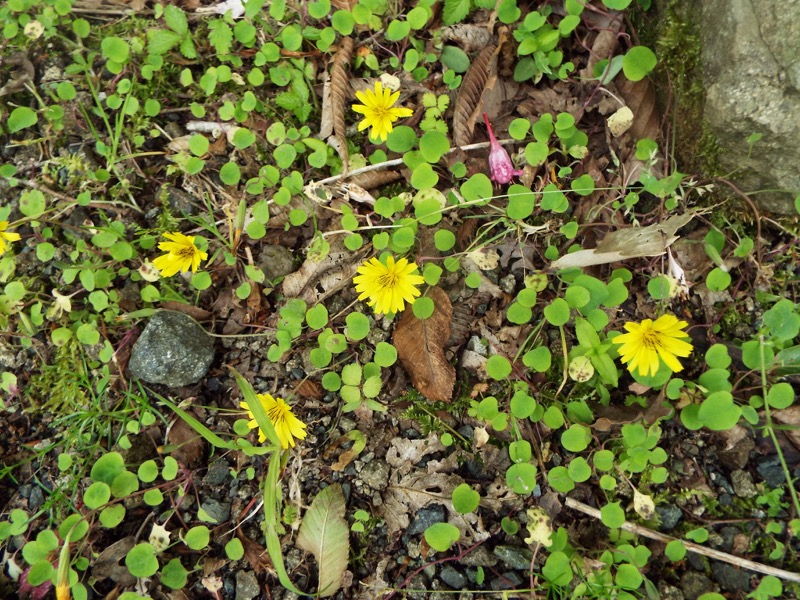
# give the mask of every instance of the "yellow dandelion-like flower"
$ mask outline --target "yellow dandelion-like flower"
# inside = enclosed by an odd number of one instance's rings
[[[291,407],[281,398],[274,398],[269,394],[256,394],[278,436],[283,449],[295,446],[295,438],[302,440],[307,436],[306,425],[292,413]],[[240,405],[247,413],[249,418],[248,425],[251,429],[258,429],[260,443],[264,442],[267,438],[266,434],[260,429],[254,415],[251,410],[248,403],[243,401]]]
[[[392,106],[399,98],[399,92],[392,93],[390,89],[384,89],[380,81],[375,84],[375,90],[368,89],[363,92],[356,92],[356,96],[362,104],[353,104],[352,109],[356,112],[364,115],[364,119],[358,124],[358,131],[371,127],[371,136],[385,142],[393,128],[392,123],[401,117],[409,117],[414,113],[411,109]]]
[[[152,264],[158,269],[162,277],[171,277],[180,271],[185,272],[190,269],[195,273],[201,261],[207,259],[207,253],[198,249],[195,244],[195,236],[187,236],[179,232],[173,233],[166,232],[164,237],[172,241],[163,241],[158,244],[159,249],[168,252],[154,259]]]
[[[0,255],[4,254],[8,246],[9,242],[17,241],[21,239],[19,234],[12,232],[7,232],[6,230],[9,224],[8,221],[0,221]]]
[[[395,262],[395,258],[389,255],[385,265],[374,257],[360,266],[357,271],[358,275],[353,278],[360,300],[367,300],[367,304],[373,308],[377,314],[396,313],[405,309],[405,303],[413,304],[420,293],[418,286],[424,283],[424,279],[417,271],[417,265],[402,258]]]
[[[613,339],[613,343],[621,345],[619,352],[622,361],[632,373],[637,369],[640,376],[655,375],[659,369],[660,359],[674,372],[680,372],[683,367],[676,357],[688,357],[692,351],[692,344],[685,340],[689,337],[683,330],[689,323],[679,320],[671,314],[666,314],[653,321],[647,318],[640,323],[628,322],[624,326],[628,333],[617,336]]]

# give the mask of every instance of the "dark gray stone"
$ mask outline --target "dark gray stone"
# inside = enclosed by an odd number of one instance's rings
[[[796,168],[800,158],[800,148],[796,142],[800,135],[800,64],[797,49],[800,45],[800,4],[795,0],[703,0],[702,5],[701,41],[706,94],[705,115],[720,145],[719,157],[723,168],[735,171],[734,178],[746,192],[765,189],[787,191],[759,194],[753,197],[769,210],[786,214],[793,213],[793,199],[800,187],[800,171]],[[751,134],[761,134],[761,138],[751,152],[746,141]]]
[[[200,204],[197,198],[185,191],[173,186],[168,185],[164,185],[159,192],[159,196],[173,214],[179,217],[183,215],[190,216],[195,216],[198,212],[197,205]]]
[[[448,564],[441,571],[439,575],[440,579],[449,587],[456,590],[461,590],[466,586],[467,582],[466,576]]]
[[[714,579],[724,591],[733,592],[748,592],[750,589],[750,575],[745,571],[736,568],[728,563],[718,562],[712,562],[711,569]]]
[[[663,582],[659,582],[658,587],[658,591],[661,596],[661,600],[685,600],[683,592],[678,588]]]
[[[222,460],[217,460],[210,465],[207,473],[203,480],[206,484],[215,486],[222,485],[229,481],[231,479],[230,468],[226,461]]]
[[[519,570],[529,570],[532,557],[532,552],[527,549],[514,546],[502,545],[498,545],[493,552],[508,568]]]
[[[196,383],[205,375],[214,357],[214,341],[193,319],[184,314],[168,311],[161,311],[151,317],[144,330],[132,349],[129,365],[129,369],[134,376],[147,382],[161,384],[171,387],[179,387]]]
[[[689,571],[683,575],[681,582],[682,591],[686,600],[696,600],[702,595],[714,591],[714,586],[711,580],[701,573],[694,571]]]
[[[208,515],[218,523],[222,523],[226,522],[230,519],[231,507],[231,502],[227,501],[222,501],[212,498],[207,498],[201,503],[201,507]]]
[[[406,536],[410,537],[422,534],[427,528],[434,524],[446,521],[447,515],[445,506],[438,504],[432,504],[417,511],[414,519],[406,530]]]
[[[498,559],[485,546],[481,545],[465,555],[460,562],[461,565],[471,567],[493,567],[499,563]]]
[[[756,464],[756,470],[770,488],[777,488],[784,484],[785,480],[785,476],[778,455],[760,458]]]
[[[256,576],[252,571],[245,571],[244,570],[236,572],[235,600],[251,600],[256,597],[257,597],[260,592],[260,586]]]
[[[291,250],[282,246],[270,245],[266,245],[262,249],[257,265],[264,273],[267,280],[271,282],[294,271],[294,256]]]
[[[661,504],[656,507],[656,513],[658,514],[660,523],[659,528],[660,530],[665,532],[670,531],[676,527],[683,517],[683,513],[679,507],[671,504]]]
[[[39,509],[44,503],[45,499],[43,490],[38,486],[34,486],[31,491],[28,501],[28,507],[31,511],[35,511]]]
[[[490,582],[491,589],[497,591],[514,589],[520,586],[524,580],[515,571],[509,571],[502,574],[502,576],[494,579]]]

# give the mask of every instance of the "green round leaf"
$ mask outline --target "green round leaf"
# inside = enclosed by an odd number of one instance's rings
[[[547,477],[548,483],[554,491],[561,493],[567,493],[575,488],[575,483],[569,473],[568,469],[562,465],[549,470]]]
[[[501,381],[507,378],[512,373],[512,366],[509,360],[504,356],[495,354],[489,357],[486,363],[486,370],[488,375],[497,381]]]
[[[370,322],[368,317],[362,313],[358,312],[353,312],[348,314],[345,320],[346,324],[345,335],[350,341],[359,341],[367,337],[370,331]]]
[[[601,520],[608,528],[620,528],[625,521],[625,515],[624,511],[621,507],[619,502],[614,502],[606,505],[601,508]]]
[[[110,500],[111,494],[111,489],[109,485],[101,481],[97,481],[90,485],[85,491],[83,497],[84,504],[91,509],[96,509],[106,504]]]
[[[388,367],[394,364],[397,359],[397,350],[392,344],[381,341],[376,345],[374,357],[374,362],[381,367]]]
[[[433,299],[424,295],[423,297],[417,298],[412,307],[414,315],[419,319],[427,319],[431,317],[435,310],[435,305]]]
[[[648,75],[653,69],[657,62],[656,55],[649,48],[642,46],[636,46],[628,50],[623,59],[622,68],[625,75],[630,81],[639,81]]]
[[[569,320],[570,312],[570,307],[566,300],[562,298],[555,298],[549,305],[544,308],[544,314],[545,318],[551,325],[558,326],[563,326]]]
[[[156,555],[155,549],[150,543],[139,543],[130,550],[125,558],[125,563],[131,575],[135,577],[150,577],[156,573],[158,569],[158,562]]]
[[[424,536],[426,541],[430,547],[437,551],[446,551],[450,549],[460,536],[458,528],[451,524],[447,523],[436,523],[425,529]]]
[[[27,107],[15,107],[12,111],[7,120],[7,127],[10,133],[15,133],[21,130],[32,126],[36,124],[38,120],[38,116],[36,112]]]
[[[475,511],[478,507],[480,499],[479,493],[471,488],[468,484],[462,483],[453,490],[452,497],[453,505],[456,511],[462,514],[466,514]]]
[[[233,560],[237,560],[241,559],[244,555],[244,549],[241,541],[237,538],[234,538],[225,544],[225,552],[229,559]]]
[[[571,452],[581,452],[587,448],[592,438],[590,429],[583,425],[575,423],[562,433],[561,438],[561,442],[565,449]]]
[[[186,533],[184,537],[184,542],[193,550],[201,550],[207,547],[210,541],[210,533],[209,528],[203,525],[199,525],[191,528]]]
[[[518,463],[511,466],[506,473],[506,483],[514,492],[520,495],[527,495],[531,494],[536,486],[537,469],[532,463]]]
[[[116,504],[107,507],[102,510],[99,516],[99,520],[104,527],[110,529],[117,527],[124,520],[126,513],[125,507],[121,504]]]

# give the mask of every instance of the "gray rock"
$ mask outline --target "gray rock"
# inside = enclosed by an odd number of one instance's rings
[[[168,311],[161,311],[151,317],[144,330],[132,349],[129,365],[129,369],[134,376],[147,382],[161,384],[171,387],[179,387],[196,383],[205,375],[214,357],[214,341],[193,319],[184,314]]]
[[[28,502],[28,508],[32,511],[36,511],[43,505],[45,500],[43,490],[38,486],[34,486],[31,491]]]
[[[784,484],[785,480],[785,476],[778,455],[760,458],[756,464],[756,470],[770,488],[777,488]]]
[[[793,198],[800,189],[800,172],[796,167],[800,159],[800,147],[795,143],[800,137],[800,66],[797,50],[800,45],[800,4],[794,0],[704,0],[702,4],[701,42],[706,94],[705,116],[720,145],[720,160],[723,168],[736,171],[735,180],[748,192],[761,189],[786,190],[753,196],[768,210],[788,214],[793,213]],[[761,134],[761,138],[751,152],[746,141],[751,134]]]
[[[422,534],[427,528],[436,523],[445,522],[447,516],[446,509],[443,505],[437,504],[432,504],[417,511],[416,515],[406,531],[406,536],[410,537]]]
[[[502,574],[502,576],[494,579],[490,582],[491,589],[497,591],[514,589],[520,586],[523,580],[515,571],[509,571]]]
[[[702,595],[714,591],[714,586],[711,580],[701,573],[694,571],[689,571],[683,575],[681,582],[682,591],[686,600],[696,600]]]
[[[230,468],[226,461],[222,460],[215,460],[209,467],[206,476],[202,479],[206,484],[215,486],[225,484],[231,477]]]
[[[736,496],[743,498],[750,498],[755,497],[758,493],[751,476],[748,472],[739,469],[731,472],[731,480]]]
[[[282,246],[270,245],[265,245],[262,249],[257,265],[264,273],[268,281],[273,281],[295,271],[294,266],[293,253],[289,249]]]
[[[364,465],[359,474],[360,479],[370,487],[375,490],[380,491],[385,489],[388,483],[390,468],[386,461],[379,459],[374,459]]]
[[[748,592],[750,589],[750,576],[747,571],[740,570],[727,563],[719,562],[712,562],[711,569],[714,579],[724,591],[733,592]]]
[[[213,519],[218,523],[223,523],[229,520],[231,511],[231,502],[227,501],[222,501],[212,498],[206,498],[201,504],[201,508]]]
[[[674,586],[668,584],[661,581],[658,585],[658,591],[661,596],[661,600],[685,600],[683,592],[678,588]]]
[[[673,530],[681,520],[683,517],[683,513],[680,508],[672,504],[661,504],[656,507],[656,512],[659,516],[660,524],[659,529],[665,532]]]
[[[508,568],[519,570],[529,570],[532,557],[532,552],[526,548],[504,545],[499,545],[492,551]]]
[[[498,564],[499,560],[485,546],[481,545],[465,555],[460,561],[461,566],[475,567],[479,566],[484,567],[493,567]]]
[[[446,565],[441,571],[439,577],[449,587],[456,590],[460,590],[464,588],[467,583],[467,578],[461,573],[450,565]]]
[[[260,586],[255,574],[251,571],[243,571],[236,572],[236,577],[235,600],[251,600],[260,594]]]

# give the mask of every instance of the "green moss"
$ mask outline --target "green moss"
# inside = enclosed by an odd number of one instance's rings
[[[33,375],[25,389],[25,396],[34,408],[50,410],[54,415],[66,415],[74,412],[86,406],[88,402],[86,389],[82,382],[87,376],[86,366],[83,359],[82,348],[81,344],[73,338],[57,349],[52,364],[44,365],[39,372]]]

